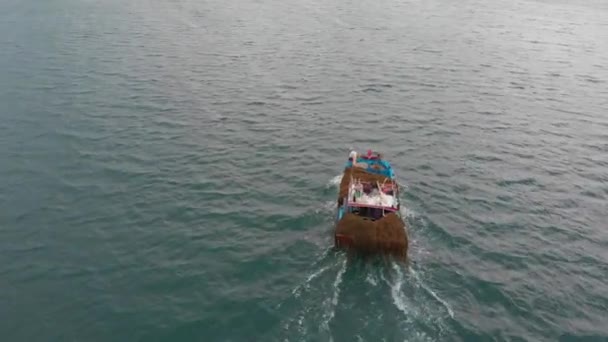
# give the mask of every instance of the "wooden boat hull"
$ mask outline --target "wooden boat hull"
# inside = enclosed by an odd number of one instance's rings
[[[383,214],[378,218],[370,218],[362,216],[358,213],[354,213],[353,208],[355,206],[354,199],[347,198],[351,184],[354,180],[382,184],[390,184],[394,189],[398,187],[394,179],[383,174],[377,174],[360,167],[347,165],[340,186],[337,203],[338,209],[334,235],[335,247],[365,254],[388,254],[403,260],[407,260],[408,242],[406,225],[399,211],[399,204],[394,208],[384,208]],[[371,211],[378,206],[368,206]]]

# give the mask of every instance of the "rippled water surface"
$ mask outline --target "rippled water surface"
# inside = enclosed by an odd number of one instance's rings
[[[0,332],[6,341],[547,341],[607,341],[608,335],[608,1],[514,0],[414,1],[147,0],[1,0],[0,7]],[[399,180],[407,185],[403,198],[411,242],[409,268],[376,260],[351,260],[330,248],[336,184],[350,148],[380,150],[394,164]]]

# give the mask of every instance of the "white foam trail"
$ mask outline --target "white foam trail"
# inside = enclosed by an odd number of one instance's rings
[[[304,337],[307,333],[307,329],[304,323],[306,319],[309,312],[315,306],[306,306],[298,314],[297,318],[293,318],[288,321],[284,326],[284,330],[289,330],[292,323],[296,323],[298,332]],[[293,296],[297,298],[301,295],[303,288],[308,289],[312,281],[328,270],[332,268],[338,264],[336,263],[331,263],[330,265],[324,266],[310,274],[304,282],[296,287],[292,292]],[[329,246],[322,254],[313,264],[313,266],[317,264],[324,259],[331,249]]]
[[[422,281],[417,272],[413,269],[411,269],[410,272],[417,282],[420,287],[421,287],[431,295],[431,296],[445,307],[449,315],[453,320],[454,317],[454,313],[450,305],[444,300],[435,292]]]
[[[366,281],[370,284],[374,286],[377,286],[377,281],[375,277],[370,273],[368,273],[366,277]]]
[[[399,211],[403,217],[416,218],[418,217],[417,213],[414,210],[407,207],[403,205],[402,204]]]
[[[343,274],[345,273],[347,264],[347,260],[348,259],[344,258],[340,269],[337,274],[333,285],[334,289],[333,296],[330,303],[324,302],[328,305],[327,310],[324,315],[324,319],[323,326],[329,334],[329,340],[333,342],[333,338],[331,335],[329,324],[335,315],[335,308],[337,307],[340,291],[340,285],[342,281]]]
[[[328,189],[330,187],[337,187],[340,183],[342,179],[343,175],[341,174],[339,175],[338,175],[329,180],[328,184],[327,185]]]
[[[329,200],[331,201],[327,201],[323,202],[320,208],[316,209],[315,213],[328,212],[333,212],[336,208],[336,201],[334,200]]]
[[[394,262],[392,265],[397,274],[397,278],[395,283],[391,284],[387,280],[387,282],[391,288],[391,295],[393,299],[393,302],[397,308],[401,311],[406,315],[408,315],[409,311],[407,308],[403,294],[401,291],[401,288],[403,284],[404,278],[403,274],[398,266]]]
[[[338,303],[338,297],[340,292],[340,288],[339,285],[340,285],[342,281],[342,277],[346,270],[347,261],[346,257],[342,262],[342,266],[338,273],[334,282],[334,292],[332,300],[332,304],[334,308]],[[332,319],[333,317],[333,311],[331,317]]]
[[[298,318],[298,330],[302,336],[305,336],[307,333],[307,329],[304,325],[304,320],[310,309],[308,306],[307,309],[306,307]]]
[[[303,287],[308,288],[311,281],[318,277],[333,265],[329,265],[319,268],[321,269],[316,270],[307,277],[306,281],[300,284],[292,290],[292,294],[296,297],[300,297],[299,296]],[[325,249],[322,253],[312,265],[313,267],[316,265],[326,257],[333,247],[330,246]]]
[[[302,288],[304,288],[308,289],[311,281],[319,276],[327,270],[328,270],[330,266],[324,266],[316,271],[309,275],[305,282],[297,286],[292,292],[292,293],[295,297],[299,297],[299,296],[301,292]]]
[[[404,277],[403,273],[400,268],[395,262],[392,265],[397,274],[397,280],[395,284],[390,284],[387,280],[387,282],[391,287],[391,292],[395,306],[401,311],[407,314],[409,312],[405,304],[403,295],[400,290],[403,283]],[[410,272],[415,280],[417,285],[423,289],[428,293],[436,300],[445,307],[450,317],[454,319],[454,313],[450,305],[428,286],[424,283],[416,271],[410,268]]]

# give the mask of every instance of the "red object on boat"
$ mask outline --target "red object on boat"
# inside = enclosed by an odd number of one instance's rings
[[[367,154],[365,155],[361,155],[361,158],[365,160],[375,160],[379,159],[379,156],[377,152],[376,153],[371,150],[367,150]],[[353,159],[349,157],[349,160]]]

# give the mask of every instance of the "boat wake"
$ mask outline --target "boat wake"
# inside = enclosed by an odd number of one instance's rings
[[[340,292],[340,285],[342,281],[343,274],[345,273],[347,264],[347,259],[344,257],[341,267],[338,272],[334,281],[333,286],[333,295],[330,302],[328,298],[325,302],[325,313],[323,316],[323,326],[326,331],[329,335],[329,340],[333,342],[333,338],[329,324],[335,315],[335,311],[337,306]]]
[[[414,260],[414,265],[406,266],[394,261],[387,263],[367,263],[349,259],[345,253],[335,251],[332,246],[327,246],[310,265],[310,271],[302,278],[302,282],[292,290],[290,296],[282,305],[282,311],[286,312],[281,328],[283,341],[324,340],[332,341],[339,336],[351,340],[382,340],[381,336],[418,341],[440,340],[449,336],[449,320],[454,318],[454,311],[447,300],[441,297],[426,277],[421,263],[416,263],[417,259],[424,258],[424,234],[420,237],[421,241],[415,239],[419,232],[424,230],[425,223],[420,215],[413,210],[402,206],[401,213],[411,222],[410,233],[414,242],[409,257]],[[338,187],[342,175],[329,179],[328,186]],[[333,210],[335,203],[329,201],[320,207]]]
[[[450,318],[454,319],[454,314],[453,310],[446,300],[442,299],[439,295],[423,282],[418,273],[418,272],[413,269],[410,269],[410,273],[416,281],[417,285],[418,285],[422,288],[439,303],[445,308]]]
[[[335,211],[336,209],[336,201],[334,200],[328,200],[330,201],[323,202],[320,207],[318,207],[315,211],[315,212],[320,213],[331,213]]]
[[[312,272],[303,283],[298,286],[292,290],[292,294],[296,297],[299,297],[302,290],[307,290],[310,284],[314,279],[318,277],[326,271],[329,270],[331,265],[326,265]],[[324,249],[322,254],[314,264],[313,262],[313,268],[319,262],[325,258],[331,249],[331,247]]]
[[[313,265],[314,271],[310,272],[304,281],[292,290],[292,297],[284,306],[296,306],[296,314],[286,320],[283,326],[283,333],[289,335],[283,340],[302,340],[311,335],[321,334],[325,339],[332,340],[330,324],[334,317],[339,303],[340,287],[345,272],[347,268],[347,260],[345,254],[333,254],[329,256],[331,248],[327,248]]]
[[[410,319],[410,311],[408,308],[407,301],[405,295],[402,290],[402,288],[405,278],[400,268],[396,264],[392,264],[393,268],[396,272],[397,275],[395,280],[392,283],[388,280],[384,279],[386,283],[390,288],[393,301],[394,305],[404,314],[406,318]]]
[[[427,341],[440,340],[449,336],[450,329],[447,320],[454,318],[454,312],[448,302],[435,291],[418,270],[407,268],[394,261],[384,267],[376,265],[367,267],[356,261],[352,262],[343,254],[326,255],[306,277],[302,283],[293,290],[290,302],[286,307],[293,313],[286,316],[282,329],[285,341],[320,340],[332,341],[338,337],[343,338],[345,334],[352,334],[351,339],[369,340],[373,337],[395,335],[414,341]],[[350,327],[354,322],[365,322],[362,326]]]
[[[337,188],[341,182],[342,180],[343,174],[338,174],[340,175],[335,176],[329,180],[327,184],[327,188],[335,187]]]
[[[393,262],[392,267],[397,275],[396,283],[391,284],[391,291],[393,298],[395,304],[399,310],[405,313],[407,309],[403,301],[401,287],[405,279],[404,273],[401,269],[399,265]],[[454,312],[448,303],[443,299],[424,282],[418,272],[413,267],[407,270],[417,286],[423,289],[433,298],[444,307],[451,318],[454,318]],[[415,227],[425,229],[426,223],[422,217],[413,209],[403,204],[400,209],[400,213],[403,217],[415,222],[418,221],[420,224]],[[328,187],[333,186],[337,188],[341,182],[342,174],[330,178],[328,183]],[[412,246],[416,248],[418,254],[424,254],[424,248],[419,248],[418,243],[412,234],[410,237]],[[372,273],[368,273],[365,281],[374,286],[378,284]],[[329,201],[325,207],[333,211],[335,205],[334,201]],[[406,182],[399,181],[399,185],[403,188],[408,189]]]

